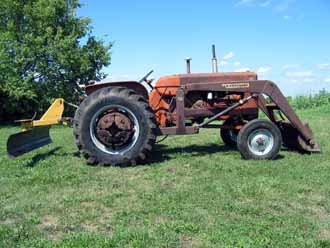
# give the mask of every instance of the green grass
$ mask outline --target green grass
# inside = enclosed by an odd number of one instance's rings
[[[330,247],[330,106],[325,106],[317,109],[300,111],[299,115],[310,123],[323,150],[323,154],[307,155],[282,150],[279,159],[272,161],[243,161],[238,152],[227,148],[221,144],[217,130],[203,130],[198,136],[170,137],[161,145],[157,145],[153,156],[154,162],[147,165],[128,168],[87,166],[84,159],[75,155],[76,149],[73,143],[72,130],[68,128],[52,128],[53,144],[33,152],[15,160],[9,160],[6,156],[5,145],[7,136],[18,131],[18,127],[0,127],[0,247],[258,247]]]

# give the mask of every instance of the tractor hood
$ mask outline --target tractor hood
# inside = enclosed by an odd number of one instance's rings
[[[224,73],[202,73],[184,74],[180,74],[169,76],[161,77],[156,84],[156,87],[179,87],[186,84],[191,83],[189,84],[198,83],[203,83],[226,82],[240,81],[251,80],[257,80],[257,74],[253,72],[228,72]]]

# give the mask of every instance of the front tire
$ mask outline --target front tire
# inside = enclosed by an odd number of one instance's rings
[[[94,165],[98,164],[105,165],[114,165],[125,166],[145,162],[152,150],[156,139],[156,124],[153,112],[145,98],[139,95],[134,91],[130,89],[122,87],[109,87],[98,90],[87,97],[82,103],[76,112],[74,120],[74,130],[75,142],[80,152],[87,160],[88,164]]]
[[[251,159],[256,160],[268,160],[275,159],[279,152],[282,144],[282,138],[281,133],[278,127],[273,123],[269,121],[256,119],[246,124],[240,131],[238,135],[237,142],[237,146],[243,158],[249,160]]]

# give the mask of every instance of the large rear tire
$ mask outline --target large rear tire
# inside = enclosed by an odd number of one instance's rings
[[[243,158],[248,160],[252,159],[257,160],[268,160],[275,159],[278,154],[282,144],[282,138],[281,133],[278,127],[273,123],[269,121],[265,120],[255,119],[243,126],[238,135],[237,142],[237,146]]]
[[[87,97],[82,103],[77,111],[74,118],[74,130],[75,142],[80,152],[87,160],[88,164],[94,165],[98,164],[105,165],[110,165],[127,166],[145,162],[153,148],[156,138],[156,123],[153,112],[145,98],[134,91],[130,89],[122,87],[109,87],[98,90]]]

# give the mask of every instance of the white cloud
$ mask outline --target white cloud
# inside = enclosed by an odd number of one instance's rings
[[[228,65],[228,62],[224,60],[221,60],[219,65],[221,66],[225,66]]]
[[[325,63],[323,64],[318,64],[317,67],[322,70],[325,70],[330,69],[330,63]]]
[[[233,58],[235,56],[234,51],[233,53],[232,51],[224,55],[223,59],[226,60]]]
[[[241,68],[237,70],[234,71],[236,72],[242,72],[251,71],[250,68],[246,68],[248,67],[244,68]]]
[[[303,82],[308,83],[314,82],[316,80],[313,78],[305,78],[304,77]]]
[[[274,7],[275,11],[282,12],[287,11],[290,7],[290,5],[294,2],[296,1],[294,0],[282,0],[281,2]]]
[[[242,0],[238,1],[235,5],[237,7],[252,7],[256,6],[263,7],[267,7],[271,5],[272,1],[273,0]]]
[[[310,77],[314,74],[313,73],[312,71],[299,71],[295,72],[287,72],[286,75],[287,77],[294,78],[303,78]]]
[[[301,66],[297,64],[287,64],[283,66],[283,69],[286,70],[291,69],[295,69]]]
[[[235,6],[237,7],[242,6],[253,6],[255,4],[255,0],[239,0],[241,1],[237,2]]]
[[[325,82],[329,82],[330,84],[330,78],[326,78],[325,81]]]
[[[295,3],[298,0],[238,0],[240,1],[237,0],[236,4],[233,6],[238,7],[253,7],[266,8],[270,8],[274,11],[283,13],[288,11],[290,9],[291,5]],[[284,18],[286,20],[291,19],[291,17],[287,15],[285,15]],[[297,18],[300,19],[300,18],[301,17]]]
[[[267,0],[269,1],[265,1],[259,4],[260,7],[266,7],[270,6],[270,5],[272,2],[272,0]]]
[[[234,62],[234,64],[235,67],[240,67],[241,65],[242,64],[238,61]]]
[[[257,74],[264,75],[268,73],[272,70],[272,67],[261,67],[257,69]]]

